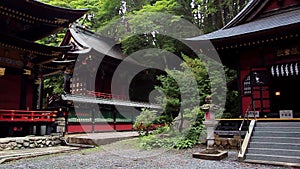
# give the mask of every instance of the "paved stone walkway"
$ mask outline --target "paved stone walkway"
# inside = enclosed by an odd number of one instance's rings
[[[24,158],[41,156],[46,155],[54,154],[58,153],[62,153],[72,151],[81,149],[79,147],[61,146],[55,146],[53,147],[38,148],[30,149],[16,150],[12,150],[0,151],[0,164],[5,162],[15,160]]]
[[[103,145],[118,141],[129,138],[137,137],[138,135],[139,134],[135,131],[129,131],[127,132],[106,132],[96,133],[78,134],[70,134],[66,135],[66,137],[69,143],[83,144],[94,145]]]
[[[30,149],[16,150],[12,150],[0,151],[0,164],[5,162],[24,158],[41,156],[46,155],[61,153],[77,150],[79,150],[81,147],[77,145],[83,144],[92,145],[97,145],[97,146],[111,143],[128,138],[132,138],[138,136],[138,132],[104,132],[103,133],[99,133],[77,134],[70,134],[65,136],[71,145],[76,145],[74,146],[56,146],[52,147],[36,148]],[[12,138],[10,138],[2,138],[2,140],[8,140]]]

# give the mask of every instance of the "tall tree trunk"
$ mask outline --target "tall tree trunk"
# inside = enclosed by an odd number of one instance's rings
[[[225,15],[224,17],[224,12],[223,1],[221,0],[218,1],[219,3],[218,2],[219,6],[220,14],[221,18],[222,26],[223,28],[226,24]]]

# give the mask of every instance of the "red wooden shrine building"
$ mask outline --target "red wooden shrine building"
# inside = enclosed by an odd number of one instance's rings
[[[128,58],[122,53],[120,44],[109,38],[90,31],[78,25],[74,25],[68,29],[65,38],[62,43],[63,46],[72,46],[72,48],[67,54],[65,58],[59,61],[66,63],[67,67],[65,77],[65,94],[62,98],[70,104],[67,104],[69,110],[67,130],[68,133],[81,132],[117,131],[132,130],[136,116],[139,115],[140,109],[146,107],[156,109],[160,109],[159,105],[148,103],[148,100],[142,99],[140,96],[136,97],[129,97],[129,94],[126,94],[125,81],[119,80],[126,77],[125,75],[119,78],[115,78],[116,82],[113,82],[113,78],[118,73],[114,73],[121,62],[128,68],[141,67],[138,63],[133,60]],[[116,84],[116,91],[112,91],[113,83]],[[143,92],[147,92],[147,88],[143,87]],[[141,82],[143,81],[140,77],[136,81]],[[137,91],[132,93],[138,93]]]
[[[109,38],[101,36],[79,26],[71,25],[78,19],[86,14],[87,10],[75,10],[51,6],[34,0],[6,0],[0,2],[0,8],[4,11],[0,13],[0,21],[3,25],[0,29],[0,92],[2,97],[0,99],[0,108],[1,136],[13,135],[42,134],[41,130],[47,130],[43,133],[49,134],[51,130],[55,130],[53,126],[55,120],[59,113],[57,108],[61,107],[66,113],[66,131],[70,133],[121,130],[132,130],[133,122],[140,111],[135,111],[144,107],[160,109],[159,105],[147,103],[148,101],[140,97],[126,98],[124,85],[120,82],[117,87],[117,92],[111,93],[111,85],[114,72],[117,67],[126,57],[122,54],[119,44]],[[62,97],[65,101],[59,103],[59,107],[53,106],[53,102],[43,107],[45,100],[43,100],[43,81],[44,77],[48,76],[61,73],[64,77],[64,89],[65,93]],[[34,42],[56,33],[64,29],[68,30],[60,47],[54,47],[42,45]],[[126,59],[126,63],[128,67],[138,66],[142,67],[132,60]],[[148,92],[143,89],[138,92]]]
[[[207,53],[211,50],[217,51],[224,65],[234,68],[238,71],[238,87],[240,103],[240,112],[244,114],[249,110],[254,110],[259,112],[259,117],[292,118],[300,117],[300,103],[298,98],[300,94],[299,85],[300,87],[300,44],[299,40],[300,34],[300,1],[296,0],[252,0],[247,5],[238,15],[223,28],[214,32],[201,36],[188,39],[190,43],[201,48],[201,44],[206,41],[211,41],[215,48],[211,49],[203,48],[202,50]]]
[[[51,6],[34,0],[2,0],[0,3],[0,21],[1,23],[0,32],[0,91],[1,95],[0,100],[0,124],[1,122],[0,133],[1,136],[13,135],[36,134],[41,130],[40,126],[47,127],[54,123],[54,118],[58,113],[55,111],[48,111],[42,110],[43,99],[43,77],[64,70],[64,65],[54,64],[53,61],[63,57],[66,52],[70,50],[70,47],[52,47],[39,44],[35,42],[68,27],[73,22],[85,14],[88,10],[75,10]]]

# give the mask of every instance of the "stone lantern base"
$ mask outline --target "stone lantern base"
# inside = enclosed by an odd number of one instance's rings
[[[207,148],[212,147],[213,147],[215,138],[214,136],[214,132],[216,127],[218,123],[217,121],[213,120],[207,120],[202,123],[205,125],[205,126],[207,130]]]

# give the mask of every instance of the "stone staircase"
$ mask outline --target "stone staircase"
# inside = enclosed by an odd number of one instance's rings
[[[291,166],[300,167],[300,122],[259,122],[258,120],[254,129],[253,134],[249,143],[247,151],[245,155],[245,162],[258,163],[278,165]]]

